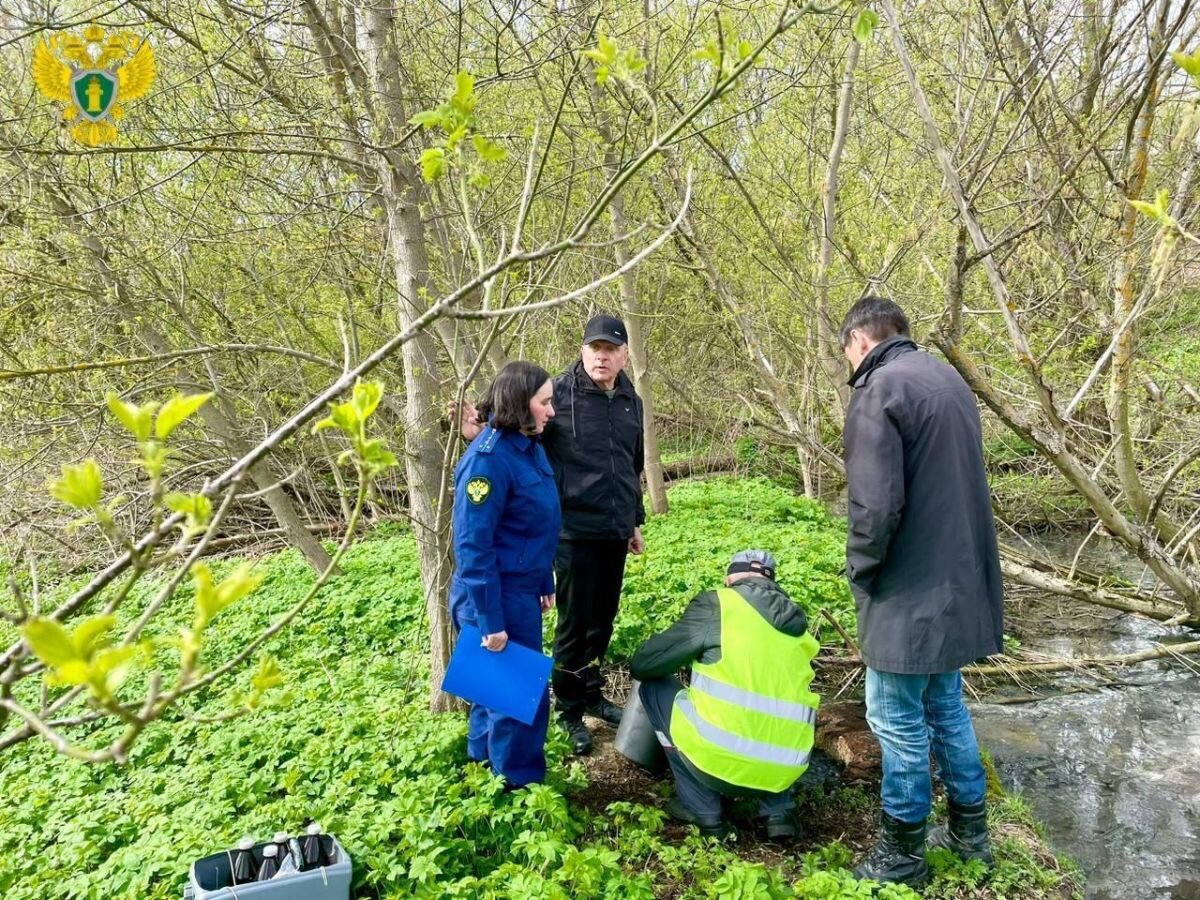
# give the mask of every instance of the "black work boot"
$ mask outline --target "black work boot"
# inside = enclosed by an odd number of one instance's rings
[[[762,816],[761,819],[765,825],[766,835],[769,840],[793,840],[797,837],[799,830],[798,819],[794,809],[789,811]]]
[[[992,851],[988,835],[986,804],[982,800],[975,804],[961,805],[949,802],[948,826],[942,825],[936,826],[929,832],[928,847],[949,850],[964,860],[980,860],[990,870],[994,863]]]
[[[606,699],[602,698],[600,700],[589,705],[587,709],[587,713],[615,727],[619,725],[621,721],[623,710],[610,702]]]
[[[570,741],[573,753],[580,756],[587,755],[593,750],[593,744],[591,735],[581,718],[563,716],[561,720],[563,726],[566,730]]]
[[[698,815],[686,806],[678,796],[671,799],[666,806],[665,811],[669,817],[677,821],[696,826],[702,836],[723,838],[733,833],[734,829],[719,816],[707,817]]]
[[[929,869],[925,857],[925,844],[926,822],[905,823],[881,812],[879,837],[876,843],[853,873],[856,878],[884,883],[898,883],[915,888],[923,886],[928,879]]]

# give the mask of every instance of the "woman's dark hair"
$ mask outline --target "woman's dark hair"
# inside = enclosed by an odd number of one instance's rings
[[[549,374],[538,365],[523,361],[515,361],[506,365],[497,375],[488,388],[477,407],[478,418],[482,421],[489,421],[497,429],[516,431],[526,434],[533,434],[536,426],[529,407],[531,400],[549,379]]]

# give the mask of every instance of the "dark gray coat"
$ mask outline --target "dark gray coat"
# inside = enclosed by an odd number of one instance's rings
[[[867,356],[849,382],[854,389],[846,419],[844,439],[849,490],[847,572],[857,608],[859,640],[865,664],[879,671],[906,674],[946,673],[1001,650],[1003,627],[1001,570],[982,450],[981,424],[973,394],[955,369],[920,350],[910,339],[896,337],[880,343]]]

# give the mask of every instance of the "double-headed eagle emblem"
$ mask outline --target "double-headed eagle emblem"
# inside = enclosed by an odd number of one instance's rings
[[[108,35],[102,26],[91,24],[81,34],[59,33],[35,45],[32,72],[37,89],[50,100],[64,103],[63,120],[72,124],[71,133],[74,139],[88,146],[97,146],[113,142],[117,135],[117,124],[124,114],[123,104],[141,97],[148,92],[156,76],[155,58],[150,44],[135,35],[126,33]]]

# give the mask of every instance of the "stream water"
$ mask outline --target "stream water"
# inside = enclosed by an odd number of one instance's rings
[[[984,702],[971,705],[980,742],[991,753],[1004,786],[1022,794],[1044,825],[1053,848],[1074,858],[1087,876],[1087,896],[1096,900],[1157,898],[1200,899],[1200,665],[1153,661],[1121,672],[1121,683],[1081,692],[1067,691],[1095,683],[1070,674],[1041,689],[1047,699],[1012,705]],[[1022,642],[1027,648],[1065,658],[1128,653],[1159,643],[1196,639],[1194,634],[1132,617],[1117,616],[1092,629],[1063,634],[1047,621],[1047,634],[1026,635]],[[1127,576],[1138,577],[1138,571],[1126,569]]]

